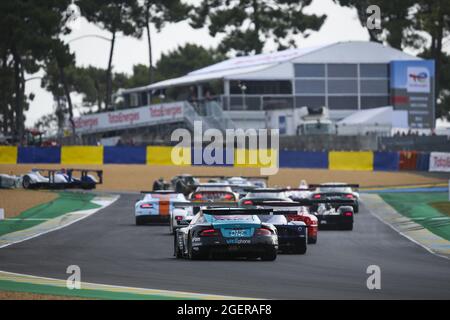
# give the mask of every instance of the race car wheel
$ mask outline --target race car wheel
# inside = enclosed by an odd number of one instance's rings
[[[359,205],[355,205],[354,207],[353,205],[353,209],[354,213],[358,213],[359,211]]]
[[[140,217],[136,217],[135,220],[136,225],[138,225],[139,226],[144,224],[141,218]]]
[[[29,189],[31,186],[31,178],[28,176],[24,176],[23,178],[22,185],[24,189]]]
[[[309,237],[308,240],[308,244],[316,244],[317,242],[317,237]]]
[[[183,256],[182,252],[179,247],[177,241],[177,237],[175,234],[174,239],[174,255],[177,259],[181,259]]]
[[[344,230],[350,231],[353,230],[353,223],[349,223],[341,225],[341,228],[339,229]]]
[[[189,237],[188,244],[188,258],[191,260],[200,260],[204,257],[198,253],[193,250],[192,247],[191,239]]]
[[[305,254],[307,250],[307,246],[306,244],[302,244],[304,245],[296,246],[294,249],[294,253],[297,254]]]
[[[270,250],[266,252],[261,256],[261,260],[264,261],[274,261],[276,259],[277,255],[277,253],[276,249],[270,249]]]

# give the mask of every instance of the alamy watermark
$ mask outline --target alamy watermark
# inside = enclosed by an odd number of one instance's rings
[[[278,170],[279,144],[279,129],[225,129],[225,138],[221,130],[215,129],[208,129],[203,132],[203,125],[202,121],[194,121],[193,137],[189,130],[180,128],[175,130],[171,136],[171,142],[179,142],[172,150],[171,157],[172,163],[176,165],[186,165],[190,164],[199,165],[231,165],[256,166],[260,167],[260,173],[265,176],[277,174]],[[192,158],[190,150],[193,145]]]
[[[381,10],[379,6],[377,5],[369,5],[366,10],[366,14],[368,15],[366,23],[366,27],[370,30],[381,30]]]
[[[77,265],[71,265],[67,267],[66,272],[66,273],[70,275],[66,281],[66,286],[69,290],[80,289],[81,289],[81,268]]]
[[[366,270],[366,273],[370,275],[369,276],[366,281],[366,285],[369,290],[380,290],[381,288],[381,268],[377,265],[369,265]]]

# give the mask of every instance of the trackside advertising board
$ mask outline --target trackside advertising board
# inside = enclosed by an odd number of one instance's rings
[[[433,151],[430,155],[430,159],[429,170],[431,172],[450,172],[450,153],[434,152]]]
[[[435,69],[434,60],[408,60],[404,61],[392,61],[390,65],[390,74],[391,102],[395,110],[404,110],[408,112],[408,121],[411,128],[421,129],[422,128],[426,129],[433,128],[435,120],[434,115],[435,104],[434,97]]]
[[[176,102],[166,104],[154,105],[137,108],[104,113],[88,115],[85,115],[75,119],[75,125],[78,133],[88,133],[105,131],[121,129],[132,128],[159,123],[164,123],[182,120],[184,116],[184,106],[182,102]]]

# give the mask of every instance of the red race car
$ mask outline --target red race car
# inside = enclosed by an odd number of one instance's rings
[[[286,211],[285,215],[288,221],[302,221],[307,225],[308,231],[308,244],[314,244],[317,242],[318,228],[318,220],[316,216],[309,213],[309,207],[298,202],[295,202],[288,197],[287,189],[263,188],[251,190],[244,198],[240,199],[240,207],[253,207],[272,208],[276,211]]]

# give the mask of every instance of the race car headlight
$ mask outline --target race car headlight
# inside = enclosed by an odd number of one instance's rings
[[[143,203],[145,204],[141,204],[140,207],[140,208],[144,209],[148,209],[153,208],[153,205],[148,203]]]

